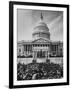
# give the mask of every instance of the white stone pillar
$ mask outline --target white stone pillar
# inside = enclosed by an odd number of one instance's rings
[[[48,60],[49,58],[49,51],[48,53]]]
[[[36,61],[37,59],[37,50],[36,52]]]
[[[35,51],[35,60],[37,60],[37,51]]]
[[[23,46],[23,56],[24,54],[24,44]]]
[[[27,46],[27,55],[28,53],[28,44]]]
[[[33,61],[34,59],[34,49],[33,51]]]
[[[47,60],[47,49],[45,54],[46,58]]]

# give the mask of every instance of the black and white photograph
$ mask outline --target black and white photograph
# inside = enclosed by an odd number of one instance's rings
[[[56,84],[56,83],[61,85],[62,83],[64,86],[64,82],[66,84],[68,84],[68,74],[66,73],[70,72],[66,70],[68,70],[68,65],[67,67],[69,60],[68,62],[67,55],[67,51],[68,53],[67,46],[67,31],[68,33],[67,27],[68,29],[67,22],[68,22],[67,17],[67,10],[68,6],[61,6],[61,8],[58,4],[59,7],[57,7],[52,4],[53,5],[48,4],[44,6],[44,4],[34,4],[29,3],[29,5],[20,3],[23,5],[19,5],[19,3],[15,3],[15,5],[13,2],[13,63],[13,81],[14,81],[13,85],[20,85],[24,86],[29,85],[27,86],[36,85],[40,85],[44,86],[44,84],[48,84],[45,86]]]
[[[18,26],[17,30],[18,34],[17,45],[17,80],[28,80],[49,79],[58,79],[63,78],[63,12],[61,11],[51,11],[35,10],[31,10],[17,9]]]

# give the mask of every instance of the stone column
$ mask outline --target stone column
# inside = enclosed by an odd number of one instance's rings
[[[28,44],[27,46],[27,55],[28,53]]]
[[[37,59],[36,55],[36,51],[33,51],[33,63],[36,63],[36,57]]]
[[[48,53],[48,60],[49,58],[49,51]]]
[[[34,60],[37,60],[37,51],[35,51],[34,56]]]
[[[46,58],[47,60],[47,49],[45,54]]]
[[[34,49],[33,51],[33,61],[34,59]]]
[[[48,49],[48,60],[49,58],[50,50],[50,46]]]
[[[24,44],[23,46],[23,56],[24,54]]]
[[[25,49],[26,53],[24,54],[27,54],[27,46],[25,44]]]
[[[37,59],[37,50],[36,52],[36,61]]]

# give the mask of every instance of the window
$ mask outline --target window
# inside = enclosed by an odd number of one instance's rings
[[[21,49],[19,49],[19,52],[21,52]]]

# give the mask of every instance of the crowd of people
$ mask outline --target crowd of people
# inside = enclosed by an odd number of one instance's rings
[[[23,63],[24,64],[18,63],[17,66],[17,80],[31,80],[44,79],[58,79],[63,77],[63,69],[59,64],[49,63],[51,62],[41,63],[33,62],[31,63],[30,63],[26,65]]]

